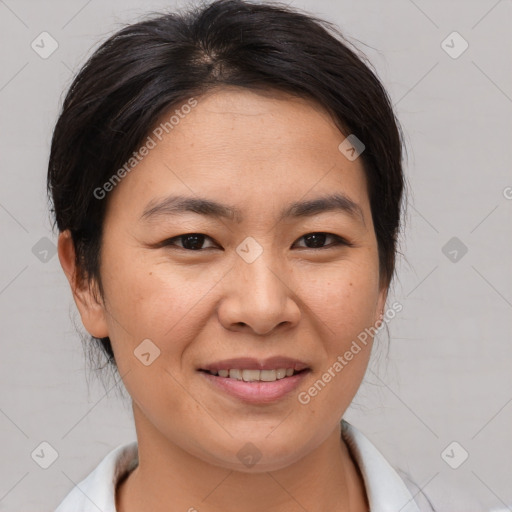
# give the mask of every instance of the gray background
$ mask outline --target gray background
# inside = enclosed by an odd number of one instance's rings
[[[397,280],[389,300],[403,303],[403,310],[390,325],[391,341],[387,355],[387,336],[380,336],[371,367],[346,419],[363,431],[392,464],[407,471],[442,511],[512,510],[512,322],[511,216],[512,206],[512,116],[511,1],[459,1],[395,0],[391,1],[297,0],[290,3],[335,22],[370,59],[389,92],[405,132],[409,155],[406,170],[411,192]],[[52,128],[65,91],[75,73],[98,44],[125,22],[134,21],[146,11],[174,7],[173,1],[96,0],[56,1],[0,0],[0,131],[0,216],[1,234],[0,303],[2,337],[0,417],[0,511],[50,510],[117,445],[136,439],[130,408],[111,390],[108,394],[98,378],[88,373],[80,339],[73,324],[80,324],[65,277],[46,237],[55,242],[47,212],[45,177]],[[45,60],[30,47],[42,31],[48,31],[60,46]],[[60,454],[48,469],[42,469],[30,455],[45,440]],[[462,48],[460,40],[446,37],[456,30],[470,45],[459,57],[452,56]],[[453,236],[468,248],[465,255],[455,246],[442,249]],[[458,443],[446,459],[440,455],[453,440]],[[470,456],[457,470],[449,466],[461,461],[464,449]],[[466,507],[454,504],[458,498],[468,500]]]

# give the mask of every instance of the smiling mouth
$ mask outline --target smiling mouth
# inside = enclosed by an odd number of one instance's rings
[[[298,371],[292,368],[281,368],[279,369],[266,370],[250,369],[240,369],[218,370],[199,370],[213,376],[247,382],[272,382],[296,375],[308,371],[305,369]]]

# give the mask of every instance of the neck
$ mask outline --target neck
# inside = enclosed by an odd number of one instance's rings
[[[302,510],[317,512],[328,510],[339,512],[365,512],[369,510],[363,480],[341,435],[340,424],[323,443],[297,462],[280,470],[255,473],[240,472],[215,466],[193,456],[171,443],[152,426],[134,404],[134,414],[138,440],[139,464],[118,487],[116,493],[116,512],[140,512],[144,510],[155,512],[168,511],[171,504],[173,509],[194,512],[218,512],[229,510],[242,509],[246,512],[257,512],[264,510],[287,512]]]

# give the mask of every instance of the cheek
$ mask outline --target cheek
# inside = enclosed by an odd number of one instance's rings
[[[108,318],[110,338],[122,357],[124,352],[129,356],[142,341],[149,338],[160,350],[171,357],[173,353],[177,353],[195,337],[199,328],[205,323],[207,314],[205,297],[220,277],[220,272],[200,272],[184,268],[178,268],[163,259],[159,260],[150,260],[133,251],[132,257],[120,257],[115,260],[115,264],[105,265],[103,282],[109,314]]]
[[[336,267],[320,271],[312,279],[311,274],[303,279],[302,293],[311,311],[323,321],[330,338],[345,340],[349,337],[355,336],[366,327],[373,325],[379,296],[378,270],[372,260],[355,259],[351,262],[344,262]]]
[[[316,319],[322,342],[317,347],[317,354],[323,354],[314,379],[302,389],[301,399],[307,401],[306,411],[315,415],[318,421],[330,425],[338,420],[350,404],[360,385],[365,373],[371,353],[372,343],[371,329],[374,325],[376,308],[378,297],[378,272],[373,272],[371,266],[366,267],[364,272],[359,266],[352,269],[329,274],[329,278],[310,281],[305,294],[308,298],[307,305]]]

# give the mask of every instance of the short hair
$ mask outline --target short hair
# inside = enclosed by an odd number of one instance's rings
[[[165,112],[183,102],[223,86],[237,86],[245,89],[282,91],[314,101],[325,109],[345,136],[355,135],[366,147],[360,156],[368,186],[368,193],[378,249],[381,283],[388,287],[395,272],[397,240],[401,224],[402,198],[405,183],[402,168],[403,136],[387,93],[364,55],[358,53],[333,24],[281,4],[252,3],[245,0],[218,0],[211,3],[190,7],[184,11],[153,15],[116,32],[95,51],[74,79],[65,98],[52,138],[47,181],[54,222],[60,231],[70,230],[76,253],[77,278],[96,281],[103,295],[99,270],[103,221],[108,197],[101,201],[95,194],[132,155]],[[94,339],[101,347],[109,362],[117,369],[109,337]]]

